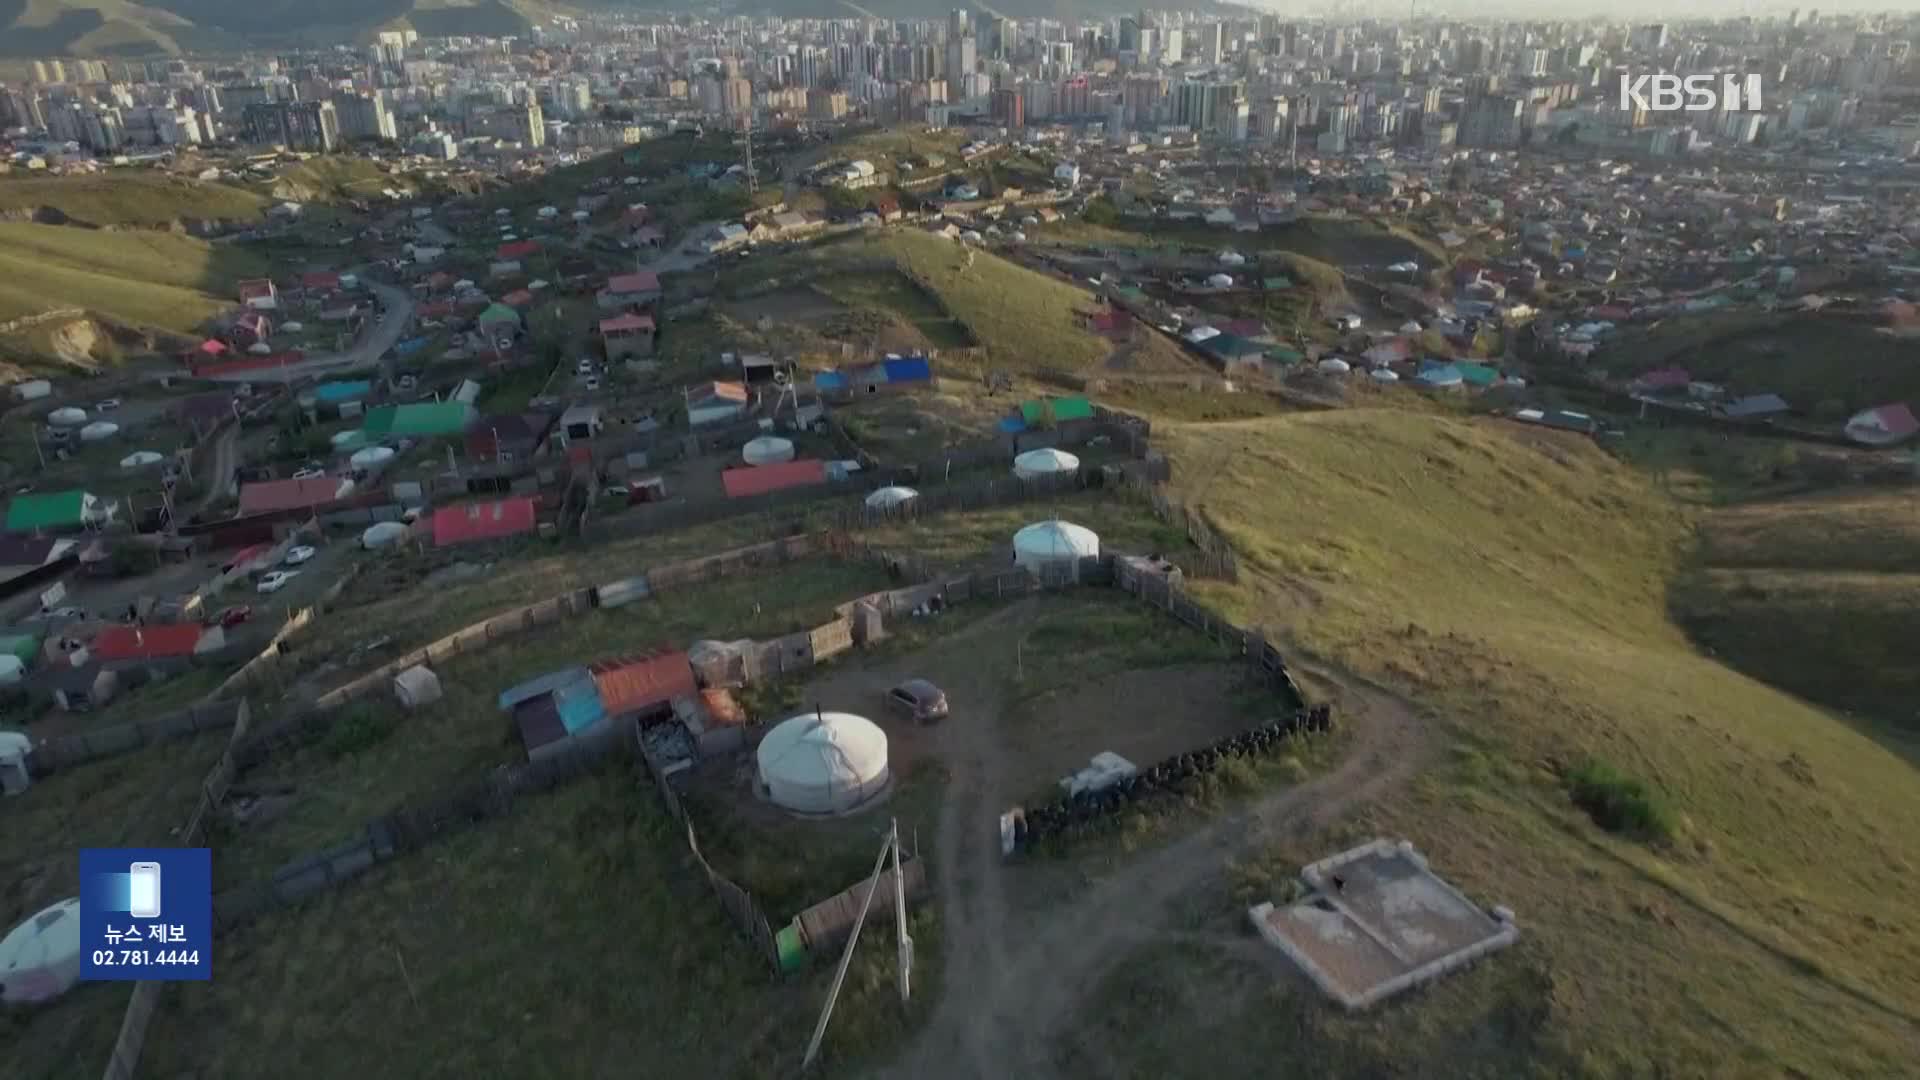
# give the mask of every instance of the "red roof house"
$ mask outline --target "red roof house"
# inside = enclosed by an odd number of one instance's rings
[[[337,272],[327,271],[302,273],[300,281],[302,288],[307,290],[322,291],[334,290],[340,288],[340,276]]]
[[[1865,410],[1851,418],[1844,429],[1848,437],[1859,443],[1874,446],[1891,446],[1907,440],[1920,430],[1920,422],[1905,403],[1896,403]]]
[[[488,502],[458,504],[437,509],[432,518],[434,543],[438,546],[492,540],[532,532],[536,527],[536,501],[531,497],[516,497]]]
[[[199,646],[206,631],[199,623],[188,623],[142,626],[111,625],[102,630],[90,643],[89,650],[93,657],[105,662],[145,659],[189,659]]]
[[[1670,390],[1687,388],[1691,381],[1691,376],[1684,368],[1670,367],[1647,372],[1632,381],[1631,388],[1638,391]]]
[[[318,507],[340,500],[352,492],[352,481],[337,475],[299,479],[284,479],[243,484],[239,493],[240,514],[247,515]]]
[[[529,290],[522,288],[508,293],[501,298],[501,302],[510,307],[525,307],[533,302],[533,293]]]
[[[825,461],[814,459],[799,459],[794,461],[758,466],[728,469],[722,472],[723,487],[729,498],[747,497],[791,488],[826,483]]]
[[[502,261],[523,259],[536,254],[539,250],[539,242],[532,240],[522,240],[500,245],[496,251],[497,259]]]
[[[598,690],[606,714],[611,717],[638,712],[669,703],[676,697],[692,697],[698,690],[688,655],[683,650],[608,659],[588,665],[588,670]]]

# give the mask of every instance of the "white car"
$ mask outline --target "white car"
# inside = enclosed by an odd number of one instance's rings
[[[257,591],[262,594],[267,594],[277,592],[288,584],[293,576],[297,576],[300,571],[273,571],[262,577],[257,586]]]
[[[307,562],[316,555],[316,549],[311,546],[301,545],[292,548],[287,552],[283,560],[283,564],[289,566],[296,566]]]
[[[593,362],[589,359],[582,359],[578,361],[576,368],[576,373],[583,376],[592,374],[594,370]]]
[[[584,386],[585,390],[589,392],[596,392],[600,387],[599,377],[595,376],[589,376],[585,379]]]
[[[119,399],[110,398],[99,401],[95,407],[97,411],[105,412],[116,410],[121,404]]]
[[[303,467],[293,473],[292,478],[299,480],[322,477],[326,475],[324,469],[309,467]]]

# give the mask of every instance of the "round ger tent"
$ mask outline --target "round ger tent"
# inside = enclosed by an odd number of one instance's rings
[[[1377,368],[1370,372],[1370,378],[1377,382],[1390,383],[1399,381],[1399,374],[1387,368]]]
[[[756,466],[793,461],[796,449],[790,440],[774,436],[761,436],[748,441],[743,448],[743,459],[749,465]]]
[[[83,442],[92,442],[103,441],[112,437],[119,431],[119,425],[104,421],[97,421],[86,425],[80,430],[80,437]]]
[[[1346,361],[1339,358],[1329,358],[1319,361],[1318,370],[1322,373],[1332,375],[1342,375],[1348,373],[1351,369],[1351,365]]]
[[[357,469],[367,469],[386,464],[395,456],[394,450],[385,446],[371,446],[356,451],[349,458],[350,465]]]
[[[336,450],[345,450],[356,449],[366,444],[367,434],[363,429],[351,429],[335,433],[330,438],[331,446]]]
[[[1050,567],[1069,565],[1077,568],[1079,558],[1099,557],[1100,546],[1097,534],[1086,528],[1069,522],[1052,520],[1028,525],[1014,534],[1013,542],[1016,565],[1039,574]]]
[[[131,471],[150,467],[159,464],[165,460],[164,455],[154,451],[146,450],[139,450],[120,460],[120,468]]]
[[[918,497],[918,492],[911,488],[900,486],[886,486],[872,492],[865,498],[865,505],[870,508],[886,510],[895,508]]]
[[[85,423],[87,419],[87,413],[82,409],[69,406],[52,410],[48,415],[49,423],[56,426],[77,426]]]
[[[859,715],[837,712],[821,712],[792,717],[772,729],[759,745],[756,756],[760,778],[773,802],[793,812],[813,814],[835,814],[853,810],[885,789],[889,781],[887,735],[877,726]]]
[[[1053,448],[1043,448],[1020,454],[1014,459],[1013,471],[1019,479],[1031,479],[1043,476],[1069,474],[1077,471],[1081,463],[1075,455]]]
[[[407,534],[409,526],[404,523],[391,521],[374,524],[362,532],[362,546],[370,550],[391,545],[400,541]]]
[[[48,1002],[62,995],[78,981],[81,965],[79,900],[75,898],[60,902],[33,915],[0,940],[0,1002],[10,1005]]]

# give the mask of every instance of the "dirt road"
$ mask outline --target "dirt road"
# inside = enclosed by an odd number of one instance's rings
[[[883,1075],[922,1078],[1042,1077],[1052,1074],[1052,1049],[1083,998],[1132,945],[1166,935],[1167,909],[1180,897],[1209,886],[1230,859],[1268,843],[1285,831],[1316,826],[1404,781],[1416,771],[1423,757],[1424,727],[1414,706],[1385,689],[1314,664],[1296,661],[1297,669],[1334,688],[1335,715],[1352,740],[1347,755],[1333,771],[1295,787],[1269,795],[1128,864],[1064,903],[1031,913],[1011,910],[1007,894],[1014,868],[1002,862],[994,822],[1010,793],[1001,789],[1006,765],[992,724],[954,724],[943,729],[943,749],[952,772],[938,836],[937,883],[947,949],[940,1003],[920,1039]],[[969,631],[975,634],[1019,617],[1024,603]],[[978,671],[981,684],[1005,685],[1004,669]]]
[[[236,465],[235,454],[240,427],[236,424],[227,427],[221,431],[212,448],[212,456],[204,482],[204,491],[193,507],[189,516],[195,516],[203,513],[212,505],[229,492],[233,484]]]

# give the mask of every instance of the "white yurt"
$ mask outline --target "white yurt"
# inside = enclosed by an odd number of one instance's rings
[[[417,665],[401,672],[394,677],[393,687],[396,700],[404,708],[417,709],[441,700],[443,694],[440,681],[432,670],[424,666]]]
[[[103,441],[112,437],[120,430],[117,424],[104,421],[98,421],[85,425],[80,432],[80,437],[83,442],[94,442]]]
[[[1207,284],[1215,288],[1230,288],[1233,284],[1233,278],[1229,275],[1222,273],[1217,273],[1208,277]]]
[[[361,429],[353,429],[337,432],[330,437],[331,446],[336,450],[346,450],[355,449],[364,445],[367,438],[365,431]]]
[[[865,505],[870,508],[886,510],[895,508],[918,497],[918,493],[914,489],[902,486],[886,486],[872,492],[865,498]]]
[[[543,206],[537,212],[537,216],[543,219],[550,219],[556,217],[559,212],[556,206]]]
[[[1076,455],[1054,448],[1044,448],[1025,452],[1015,457],[1013,464],[1014,475],[1022,480],[1048,476],[1070,474],[1079,470],[1080,462]]]
[[[22,794],[32,785],[28,762],[32,747],[31,739],[22,732],[0,731],[0,791],[9,796]],[[7,655],[4,659],[14,661],[15,683],[20,680],[19,658]]]
[[[1414,320],[1409,320],[1400,326],[1399,332],[1403,334],[1419,334],[1423,329],[1420,323]]]
[[[751,440],[744,445],[742,453],[744,461],[749,465],[757,466],[792,461],[795,455],[795,449],[792,441],[776,436],[760,436]]]
[[[349,458],[350,465],[356,469],[368,469],[384,465],[395,456],[395,450],[385,446],[371,446],[355,451]]]
[[[1017,243],[1024,243],[1027,239],[1026,234],[1022,231],[1016,230],[1009,234],[1009,239]]]
[[[290,321],[282,324],[282,330],[290,332],[299,332],[304,330],[304,323],[297,321]]]
[[[20,657],[10,654],[0,654],[0,686],[11,686],[20,683],[24,676],[25,664]],[[12,733],[0,732],[0,756],[4,756],[8,738]]]
[[[1082,526],[1056,519],[1032,524],[1017,531],[1013,538],[1015,564],[1038,574],[1049,568],[1067,565],[1077,568],[1079,559],[1100,556],[1099,538],[1093,531]]]
[[[157,452],[148,450],[139,450],[120,460],[120,467],[124,470],[132,471],[148,468],[158,464],[165,460],[165,456]]]
[[[256,342],[246,348],[249,353],[255,355],[270,355],[272,351],[271,345],[265,342]]]
[[[48,420],[51,425],[58,426],[77,426],[85,423],[87,419],[87,413],[82,409],[69,406],[52,410],[48,415]]]
[[[756,755],[760,780],[772,802],[796,813],[833,814],[854,810],[884,790],[889,783],[888,740],[883,730],[864,717],[842,712],[816,712],[789,718],[772,729],[759,744]]]
[[[573,211],[572,218],[573,221],[582,223],[588,221],[590,217],[589,212],[582,210]]]
[[[1228,250],[1222,252],[1218,257],[1218,262],[1222,265],[1236,267],[1243,266],[1246,262],[1246,257],[1234,251]]]
[[[8,1005],[44,1003],[61,996],[78,981],[81,965],[79,899],[72,898],[55,904],[30,917],[0,940],[0,1001]]]
[[[409,527],[404,522],[379,522],[364,530],[361,543],[364,548],[373,549],[388,546],[398,542],[407,534]]]
[[[1399,374],[1387,368],[1376,368],[1369,373],[1371,378],[1375,381],[1383,383],[1393,383],[1399,381]]]
[[[1351,365],[1346,361],[1336,357],[1321,360],[1318,365],[1318,370],[1324,374],[1339,375],[1348,373],[1351,369]]]

